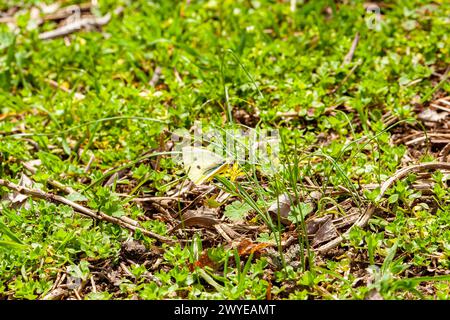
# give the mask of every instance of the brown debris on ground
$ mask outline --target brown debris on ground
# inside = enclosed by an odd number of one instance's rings
[[[143,220],[159,219],[168,225],[169,236],[174,236],[182,243],[189,243],[196,233],[200,236],[204,249],[194,266],[201,267],[208,266],[214,268],[214,264],[208,257],[205,250],[218,245],[238,250],[239,255],[246,256],[252,254],[265,255],[269,258],[272,272],[282,267],[276,243],[260,243],[255,241],[260,233],[269,231],[267,226],[259,225],[248,219],[238,223],[225,217],[223,211],[224,205],[237,199],[228,193],[218,207],[208,207],[206,197],[218,199],[224,193],[215,186],[195,186],[187,182],[168,192],[166,197],[142,194],[131,200],[146,211],[144,217],[140,217],[141,221],[121,219],[113,220],[82,206],[64,201],[63,197],[53,194],[31,189],[31,180],[24,174],[22,182],[17,186],[0,179],[0,184],[15,191],[13,197],[19,202],[30,196],[67,204],[95,219],[101,219],[135,230],[142,230],[139,223]],[[291,204],[289,196],[283,195],[278,202],[279,207],[268,207],[267,211],[274,217],[280,215],[286,230],[282,237],[282,247],[288,264],[297,268],[301,258],[305,253],[299,244],[298,237],[306,235],[310,243],[311,249],[315,251],[317,261],[324,258],[337,259],[346,254],[352,256],[352,266],[354,274],[359,274],[360,278],[354,285],[365,285],[371,280],[366,270],[369,258],[360,252],[347,252],[338,246],[354,226],[365,228],[373,214],[388,215],[382,208],[383,202],[379,202],[379,207],[367,202],[357,204],[352,193],[344,188],[321,187],[311,182],[304,185],[309,193],[302,196],[311,203],[314,210],[305,222],[306,230],[300,230],[287,219]],[[403,167],[381,185],[361,185],[358,191],[361,197],[364,190],[372,190],[380,186],[381,190],[377,200],[381,201],[386,190],[399,180],[413,172],[418,176],[412,187],[422,192],[423,196],[421,201],[425,202],[434,185],[431,175],[433,170],[441,170],[446,176],[450,176],[450,97],[439,97],[426,106],[421,105],[416,107],[418,123],[401,125],[391,129],[393,145],[406,145],[408,152],[402,161]],[[151,272],[162,268],[161,263],[162,250],[155,247],[148,250],[145,245],[135,240],[130,240],[123,243],[120,253],[119,262],[114,264],[109,260],[90,262],[94,277],[82,283],[76,290],[72,289],[67,273],[61,271],[56,280],[54,287],[43,299],[80,299],[89,292],[104,291],[119,295],[119,286],[125,279],[135,281],[129,267],[135,264],[144,264],[149,270],[143,275],[151,281],[157,281]],[[107,186],[113,184],[122,178],[131,181],[127,186],[119,185],[120,195],[126,197],[138,184],[133,180],[130,168],[119,170],[112,168],[107,172],[113,172],[102,185]],[[235,115],[241,123],[251,125],[259,118],[250,116],[245,110],[234,110]],[[338,197],[338,202],[318,210],[317,201],[324,196]],[[70,195],[73,191],[56,181],[48,180],[49,186]],[[383,117],[386,126],[393,124],[397,119],[387,112]],[[431,156],[438,161],[431,163],[416,164],[425,156]],[[162,242],[167,242],[168,238],[144,232],[145,234]],[[379,293],[375,291],[367,295],[366,299],[380,299]],[[428,272],[432,274],[448,272],[444,270],[437,270],[432,268]],[[33,173],[34,167],[24,163],[24,168]],[[157,165],[153,162],[146,159],[142,163]],[[421,274],[425,270],[413,270],[414,274]],[[431,290],[424,284],[423,291]]]
[[[412,163],[417,159],[419,159],[426,155],[431,155],[441,161],[448,161],[448,156],[450,152],[450,97],[444,97],[434,100],[427,108],[417,107],[417,111],[419,123],[413,126],[409,125],[398,128],[393,133],[392,138],[394,145],[403,144],[408,147],[407,157],[405,157],[405,164]]]
[[[93,31],[98,30],[109,22],[111,18],[111,13],[108,13],[101,17],[96,16],[94,13],[98,8],[94,2],[89,2],[71,5],[64,7],[60,7],[60,3],[57,2],[50,5],[43,4],[39,4],[28,9],[23,9],[17,6],[11,8],[0,16],[0,23],[6,23],[12,29],[16,29],[16,16],[28,10],[31,18],[28,24],[28,28],[38,28],[47,23],[54,23],[58,26],[52,30],[46,31],[39,34],[39,39],[44,40],[48,40],[60,37],[65,37],[75,32],[82,30]],[[124,9],[120,7],[115,10],[114,14],[119,15]],[[71,40],[65,38],[66,43]]]

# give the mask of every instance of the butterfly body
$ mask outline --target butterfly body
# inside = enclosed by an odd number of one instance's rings
[[[197,185],[199,185],[205,182],[210,179],[215,175],[219,173],[226,168],[230,161],[228,161],[219,155],[206,149],[195,147],[183,147],[182,150],[182,155],[184,167],[187,172],[189,179]]]

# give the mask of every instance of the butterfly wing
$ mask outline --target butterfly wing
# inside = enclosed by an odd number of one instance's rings
[[[205,149],[193,147],[184,147],[182,150],[182,155],[183,159],[184,167],[187,172],[189,179],[195,183],[196,185],[200,185],[220,171],[226,164],[225,159],[217,154]]]

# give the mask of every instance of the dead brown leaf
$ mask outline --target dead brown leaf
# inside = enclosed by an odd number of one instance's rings
[[[208,228],[214,228],[215,225],[221,222],[217,217],[217,211],[215,210],[204,207],[202,207],[196,210],[189,210],[181,216],[181,222],[179,223],[173,228],[169,232],[169,234],[178,229],[187,227],[192,226],[196,226]]]
[[[329,219],[324,222],[317,231],[314,237],[312,244],[313,248],[319,244],[326,242],[335,238],[339,236],[339,234],[336,229],[331,219],[331,217],[329,217]]]
[[[418,114],[418,119],[422,120],[423,121],[436,122],[440,122],[446,119],[449,114],[448,112],[437,112],[436,110],[426,109],[425,110]]]
[[[288,225],[292,223],[287,218],[291,210],[291,201],[289,195],[285,194],[283,194],[278,197],[278,199],[269,207],[268,211],[270,214],[276,218],[280,217],[280,220],[282,224]]]
[[[266,243],[256,243],[251,240],[252,239],[246,238],[244,238],[238,242],[233,243],[232,247],[236,248],[238,252],[239,256],[247,256],[251,254],[258,253],[259,253],[266,248],[274,246],[272,245],[274,244]]]

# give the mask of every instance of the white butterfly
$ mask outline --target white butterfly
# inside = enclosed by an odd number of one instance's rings
[[[199,185],[203,183],[212,177],[223,169],[229,162],[221,156],[215,153],[208,150],[202,148],[192,147],[182,147],[182,155],[184,167],[190,180],[196,184]]]

